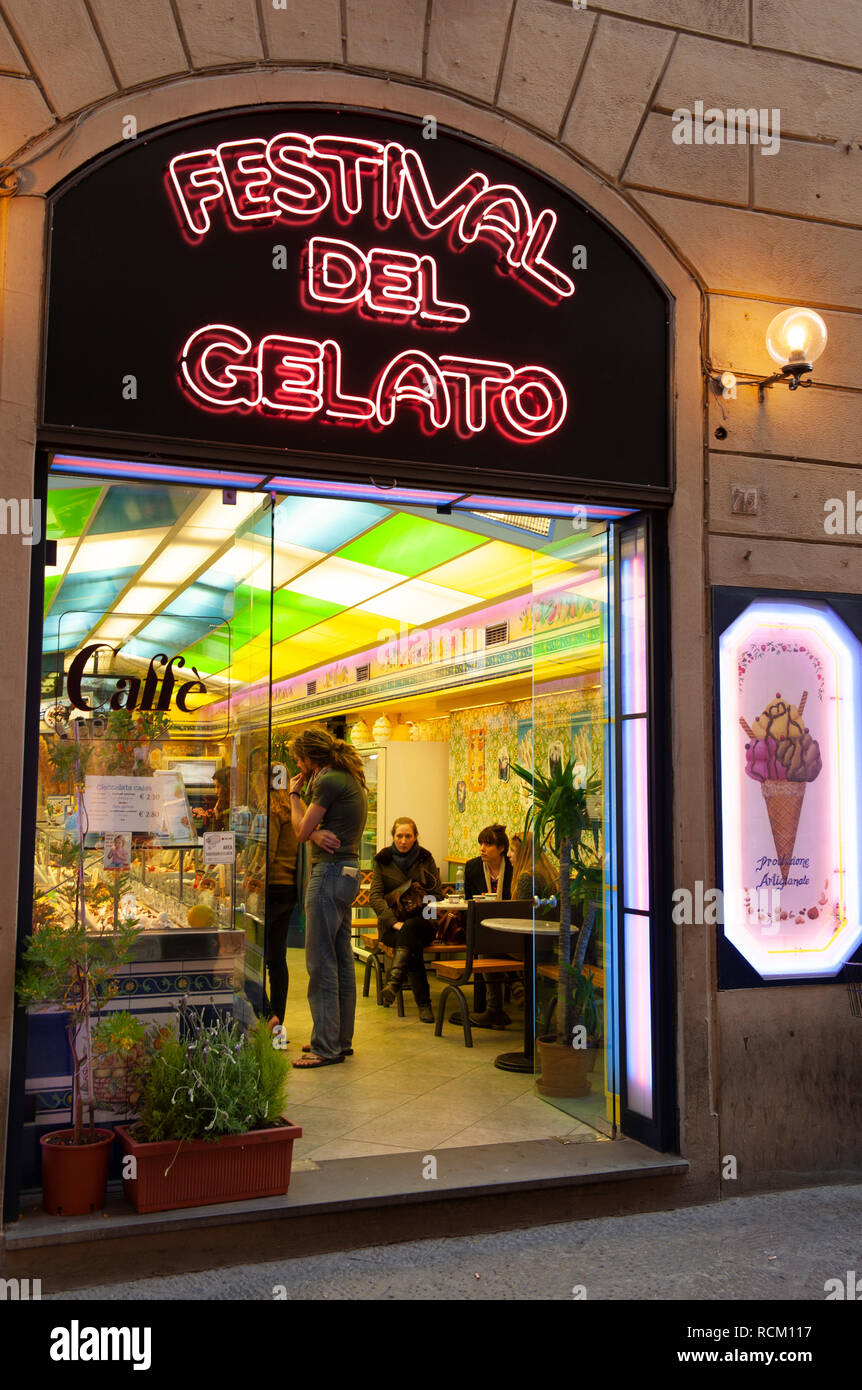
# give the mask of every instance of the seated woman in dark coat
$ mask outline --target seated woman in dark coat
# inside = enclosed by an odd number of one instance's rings
[[[426,916],[422,909],[432,906],[421,901],[425,896],[439,901],[444,896],[438,868],[431,852],[419,845],[417,826],[411,818],[397,818],[392,827],[393,844],[375,855],[369,895],[370,906],[378,916],[378,939],[395,950],[393,966],[382,994],[383,1004],[390,1006],[407,974],[422,1022],[433,1023],[434,1017],[430,1004],[430,991],[422,953],[436,935],[436,918],[429,910]]]

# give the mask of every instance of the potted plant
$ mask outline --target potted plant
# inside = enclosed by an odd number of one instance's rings
[[[290,1062],[284,1050],[275,1047],[271,1030],[261,1020],[245,1034],[234,1021],[219,1015],[214,1023],[205,1023],[199,1012],[182,1004],[179,1009],[179,1029],[154,1056],[143,1086],[136,1124],[115,1130],[124,1153],[123,1176],[125,1194],[139,1212],[151,1212],[286,1193],[289,1186],[293,1144],[303,1131],[282,1117]]]
[[[597,855],[601,824],[589,809],[602,790],[598,773],[588,777],[571,760],[554,764],[548,777],[513,763],[513,769],[533,793],[524,830],[532,829],[537,847],[552,846],[560,866],[560,916],[558,942],[557,1033],[537,1038],[543,1078],[537,1087],[542,1094],[571,1097],[586,1094],[590,1087],[586,1076],[593,1060],[598,1026],[598,1013],[592,976],[582,968],[602,889],[601,865],[590,861]],[[574,963],[571,959],[572,905],[583,913]]]
[[[49,1132],[41,1137],[43,1208],[55,1214],[83,1214],[104,1207],[109,1157],[114,1132],[95,1126],[96,1097],[93,1040],[105,1003],[117,994],[117,971],[126,963],[140,931],[134,918],[121,922],[116,931],[95,933],[85,915],[82,892],[73,924],[64,925],[58,908],[42,896],[34,906],[34,932],[25,942],[17,983],[18,1000],[24,1007],[59,1009],[64,1013],[73,1069],[72,1104],[73,1128]],[[86,1091],[87,1123],[83,1118]],[[80,886],[76,877],[74,891],[77,896]]]

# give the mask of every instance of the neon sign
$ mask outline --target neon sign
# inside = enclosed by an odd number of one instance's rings
[[[369,396],[347,395],[342,389],[341,346],[331,338],[321,341],[275,334],[263,336],[256,346],[242,329],[226,324],[209,324],[193,333],[183,345],[180,373],[186,390],[205,408],[240,411],[257,410],[303,421],[312,418],[382,428],[392,425],[398,411],[405,406],[418,411],[423,432],[434,433],[451,425],[465,438],[485,430],[490,418],[505,437],[521,442],[541,440],[560,428],[568,409],[565,388],[553,372],[539,366],[514,367],[507,363],[445,354],[436,359],[418,349],[407,349],[391,359],[381,371]]]
[[[328,307],[349,307],[355,305],[371,316],[426,321],[436,324],[458,325],[470,321],[470,311],[466,305],[440,302],[437,298],[437,263],[430,255],[420,257],[410,252],[374,248],[365,253],[350,242],[340,239],[313,237],[308,242],[307,263],[307,291],[311,299]]]
[[[302,221],[319,217],[329,207],[338,224],[345,226],[362,211],[366,198],[372,198],[378,224],[387,229],[403,218],[420,237],[449,228],[452,249],[460,249],[482,239],[497,249],[507,270],[553,303],[574,294],[573,280],[544,258],[556,224],[556,214],[547,208],[534,215],[524,195],[511,184],[492,184],[483,173],[472,173],[440,200],[434,196],[420,155],[398,143],[325,135],[314,137],[287,131],[268,140],[257,138],[222,142],[219,146],[182,153],[170,160],[169,177],[178,211],[185,227],[194,237],[203,238],[211,228],[211,209],[219,206],[229,222],[239,226],[256,221]]]
[[[496,247],[501,268],[545,299],[557,304],[574,293],[574,282],[543,257],[557,218],[549,208],[534,214],[522,192],[510,184],[492,184],[483,173],[471,173],[440,199],[434,196],[420,155],[395,142],[285,132],[274,137],[236,140],[174,156],[169,163],[169,186],[185,232],[200,240],[212,228],[212,213],[219,206],[229,225],[315,219],[328,208],[338,225],[350,224],[370,199],[377,227],[405,220],[419,239],[447,230],[451,250],[460,250],[482,240]],[[410,412],[426,436],[451,427],[464,440],[493,427],[512,443],[536,443],[556,432],[566,419],[569,401],[560,378],[547,368],[456,354],[433,356],[417,347],[396,353],[380,368],[363,395],[346,393],[342,386],[342,345],[334,339],[269,333],[254,342],[240,326],[211,322],[189,334],[179,358],[179,377],[184,394],[201,408],[212,412],[255,412],[286,420],[327,422],[386,430]],[[472,321],[469,306],[442,298],[438,262],[433,255],[379,245],[363,249],[345,238],[311,235],[301,258],[301,300],[306,309],[339,314],[351,311],[376,321],[452,332]]]

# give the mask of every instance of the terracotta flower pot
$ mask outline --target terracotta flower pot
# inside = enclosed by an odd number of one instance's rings
[[[40,1138],[42,1165],[43,1209],[53,1214],[72,1215],[85,1214],[102,1209],[105,1203],[110,1152],[114,1137],[112,1130],[96,1129],[96,1142],[77,1144],[70,1142],[75,1130],[67,1129],[47,1133]]]
[[[288,1121],[278,1126],[237,1135],[225,1136],[215,1140],[138,1142],[126,1126],[116,1126],[116,1133],[124,1155],[124,1195],[139,1212],[153,1212],[274,1195],[284,1195],[289,1187],[294,1140],[301,1137],[302,1129]],[[134,1177],[125,1177],[129,1156],[135,1159]]]
[[[589,1094],[591,1089],[589,1077],[598,1048],[594,1046],[583,1048],[574,1048],[559,1041],[555,1034],[537,1038],[541,1067],[541,1080],[537,1082],[537,1091],[543,1095],[560,1098],[575,1098]]]

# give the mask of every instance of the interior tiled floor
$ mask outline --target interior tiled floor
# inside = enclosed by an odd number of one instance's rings
[[[506,1031],[474,1029],[472,1050],[464,1046],[462,1029],[446,1021],[442,1037],[435,1037],[432,1025],[420,1023],[411,992],[404,991],[405,1018],[399,1018],[396,1009],[377,1006],[373,986],[368,999],[361,996],[364,965],[357,962],[357,1014],[353,1056],[342,1064],[309,1071],[292,1070],[286,1114],[304,1130],[293,1151],[296,1159],[314,1161],[556,1137],[582,1141],[602,1141],[606,1136],[535,1096],[533,1076],[501,1071],[492,1065],[498,1052],[518,1050],[523,1033],[523,1013],[506,1004],[513,1023]],[[296,1059],[311,1035],[303,950],[288,950],[290,986],[285,1023],[290,1055]],[[429,972],[435,1014],[440,986]],[[603,1101],[599,1076],[592,1083]]]

